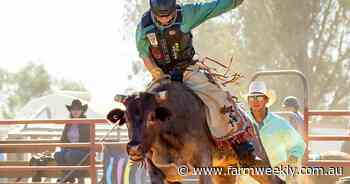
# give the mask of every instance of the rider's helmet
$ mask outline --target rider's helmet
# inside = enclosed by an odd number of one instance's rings
[[[152,18],[155,24],[160,27],[170,27],[176,20],[176,0],[150,0],[150,7]],[[156,17],[168,17],[171,16],[171,19],[165,24],[160,23],[157,19]]]

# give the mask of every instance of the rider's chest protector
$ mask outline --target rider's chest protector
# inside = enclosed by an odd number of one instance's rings
[[[157,27],[152,18],[150,11],[146,12],[142,19],[142,28],[151,27],[146,33],[146,38],[150,44],[149,50],[152,58],[161,69],[167,74],[170,70],[179,65],[186,65],[186,63],[190,63],[195,53],[192,43],[192,36],[191,32],[185,33],[180,29],[182,21],[182,16],[181,7],[177,6],[177,14],[175,22],[169,27],[163,28],[161,29]]]

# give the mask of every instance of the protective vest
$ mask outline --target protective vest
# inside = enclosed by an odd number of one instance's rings
[[[154,27],[146,32],[146,37],[150,44],[149,50],[151,58],[154,60],[158,67],[160,67],[165,73],[169,73],[172,69],[177,68],[183,70],[193,62],[192,59],[195,53],[192,43],[192,36],[191,32],[186,33],[182,32],[180,28],[182,21],[182,16],[181,7],[177,6],[176,14],[177,13],[175,22],[171,26],[164,29],[161,31],[153,21],[152,16],[150,11],[145,13],[142,19],[142,29],[150,26]]]

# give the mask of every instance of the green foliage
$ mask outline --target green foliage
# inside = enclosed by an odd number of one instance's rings
[[[10,118],[14,116],[16,110],[21,107],[31,99],[37,97],[41,96],[48,92],[51,84],[50,77],[43,65],[37,65],[33,63],[30,63],[16,73],[6,73],[5,77],[2,78],[3,84],[4,89],[0,89],[2,93],[6,94],[7,98],[7,106],[2,108],[4,118]]]
[[[12,96],[12,98],[16,98],[13,103],[18,103],[14,105],[16,106],[20,106],[29,101],[31,98],[36,97],[42,96],[44,93],[49,91],[51,83],[49,74],[46,70],[43,65],[37,65],[33,63],[30,63],[22,69],[17,73],[14,74],[12,79],[15,84],[16,84],[14,92],[15,96]]]
[[[8,80],[9,75],[8,72],[2,69],[0,69],[0,90],[2,90],[5,85],[5,84]]]
[[[72,81],[64,79],[59,79],[61,80],[55,80],[53,85],[60,90],[78,91],[87,91],[87,90],[83,84],[84,83],[73,81]]]
[[[350,54],[350,50],[346,43],[350,37],[349,26],[350,17],[346,17],[346,12],[344,7],[335,0],[323,1],[325,0],[303,1],[270,1],[249,1],[241,11],[241,15],[244,16],[244,35],[247,44],[242,51],[243,61],[254,68],[247,69],[247,71],[253,72],[259,67],[270,70],[277,69],[296,69],[302,71],[307,78],[310,85],[310,101],[313,108],[346,108],[348,104],[344,104],[344,100],[349,97],[350,88],[349,77],[349,68],[344,67],[343,63],[349,62]],[[280,80],[273,80],[271,84],[282,98],[287,95],[296,95],[302,98],[303,92],[300,83],[295,78],[287,77],[281,77]],[[280,82],[282,81],[292,81],[290,82]]]
[[[16,112],[24,105],[32,99],[38,97],[42,96],[51,92],[53,88],[64,90],[71,90],[86,91],[86,89],[82,83],[73,81],[65,80],[56,80],[51,76],[43,65],[39,65],[32,63],[28,63],[27,65],[15,73],[10,73],[4,70],[5,69],[0,69],[0,94],[5,95],[7,98],[5,107],[1,107],[1,112],[3,117],[9,119],[14,117]]]

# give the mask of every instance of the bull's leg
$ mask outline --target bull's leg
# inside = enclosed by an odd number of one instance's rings
[[[213,184],[224,184],[222,183],[229,184],[235,184],[236,182],[236,176],[228,176],[220,175],[222,176],[217,175],[216,176],[212,176],[212,178]]]
[[[216,148],[206,148],[201,150],[203,150],[204,151],[200,151],[202,158],[199,164],[201,168],[208,168],[209,170],[210,175],[201,175],[199,176],[200,184],[235,184],[236,182],[236,176],[232,175],[229,175],[227,171],[227,167],[232,164],[232,160],[229,159],[236,159],[229,152],[230,156],[226,157],[227,155],[223,157],[221,156],[226,153],[217,152]],[[206,151],[204,150],[212,150],[212,152]],[[216,169],[218,170],[213,170]]]
[[[277,176],[273,175],[266,175],[256,174],[250,173],[251,177],[252,177],[261,184],[285,184],[285,181],[284,181]],[[256,163],[250,167],[254,168],[261,167],[259,168],[266,167],[270,167],[270,164],[268,162],[261,160],[256,160]]]
[[[166,184],[165,182],[165,178],[164,173],[159,170],[153,163],[151,160],[147,159],[147,167],[150,178],[151,184]]]
[[[251,175],[253,178],[261,184],[285,184],[286,182],[281,179],[277,176],[269,175]]]
[[[199,183],[202,184],[212,184],[212,178],[210,176],[206,176],[202,175],[203,176],[199,176]]]

